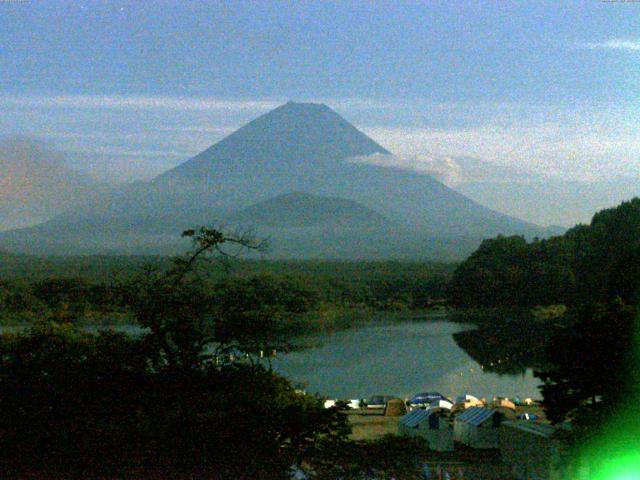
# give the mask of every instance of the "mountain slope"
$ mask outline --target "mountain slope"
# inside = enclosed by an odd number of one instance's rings
[[[640,194],[640,178],[623,178],[608,180],[597,180],[592,182],[548,179],[509,184],[494,182],[476,182],[463,184],[455,187],[458,191],[481,203],[519,217],[526,218],[543,225],[558,225],[569,226],[579,223],[588,223],[593,215],[593,212],[617,205]]]
[[[290,102],[258,118],[183,164],[149,182],[136,184],[60,216],[38,227],[0,235],[0,246],[25,251],[35,250],[59,253],[121,251],[132,253],[147,252],[178,242],[177,235],[182,229],[198,225],[219,223],[248,207],[291,192],[353,201],[385,218],[394,225],[396,246],[386,250],[390,256],[403,256],[405,232],[411,231],[416,245],[428,252],[433,240],[422,242],[421,238],[448,242],[451,238],[465,238],[465,245],[499,233],[512,234],[541,235],[541,230],[533,225],[488,209],[458,193],[426,174],[397,168],[373,165],[366,162],[368,156],[390,153],[350,124],[326,105]],[[271,223],[286,222],[286,218],[276,219],[274,211],[268,213],[273,204],[267,201],[250,214],[255,218],[260,208]],[[378,228],[379,238],[390,238],[386,227]],[[360,243],[366,244],[369,232],[363,227]],[[297,242],[305,242],[310,238],[298,231]],[[352,162],[354,156],[363,161]]]

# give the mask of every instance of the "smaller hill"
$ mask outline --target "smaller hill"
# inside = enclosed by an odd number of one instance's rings
[[[233,224],[248,226],[259,225],[271,227],[291,228],[300,227],[311,227],[323,225],[330,225],[350,227],[377,227],[388,226],[390,222],[382,215],[354,201],[337,197],[327,197],[296,192],[276,196],[243,209],[229,216],[226,221]]]

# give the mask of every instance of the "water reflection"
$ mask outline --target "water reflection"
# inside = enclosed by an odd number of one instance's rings
[[[515,371],[516,375],[502,375],[483,367],[484,361],[477,356],[478,349],[470,349],[473,355],[467,354],[460,345],[468,345],[475,336],[466,334],[475,327],[444,321],[426,321],[422,322],[381,323],[354,330],[342,331],[330,336],[322,337],[320,345],[276,358],[273,363],[275,369],[295,381],[306,384],[307,390],[329,396],[343,398],[361,398],[376,394],[391,394],[406,397],[420,391],[438,391],[451,396],[468,393],[481,397],[506,396],[539,397],[537,386],[539,382],[532,374],[531,369],[518,367]]]
[[[462,331],[454,333],[453,337],[457,345],[488,371],[500,374],[523,375],[529,369],[540,369],[544,367],[545,346],[548,340],[550,329],[525,321],[507,321],[488,324],[475,329]]]

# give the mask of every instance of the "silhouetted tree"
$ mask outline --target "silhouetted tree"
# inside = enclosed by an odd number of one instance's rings
[[[630,381],[636,381],[639,368],[636,347],[636,324],[637,308],[623,305],[619,300],[607,305],[590,304],[582,307],[564,325],[559,326],[547,349],[547,358],[550,368],[535,374],[543,380],[542,392],[544,399],[543,405],[548,417],[553,423],[575,418],[575,423],[596,426],[602,424],[604,419],[618,409],[622,402],[629,398]]]

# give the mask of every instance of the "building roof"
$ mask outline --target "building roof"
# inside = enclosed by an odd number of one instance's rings
[[[412,428],[416,427],[423,419],[427,418],[430,412],[426,410],[417,409],[412,411],[406,415],[403,416],[399,421],[399,422],[407,427]]]
[[[455,421],[462,421],[473,425],[478,426],[491,417],[497,412],[494,410],[481,407],[470,407],[458,415],[455,419]]]
[[[513,428],[546,438],[550,438],[555,432],[556,428],[551,425],[547,424],[535,423],[528,421],[506,421],[502,423],[507,427]]]

